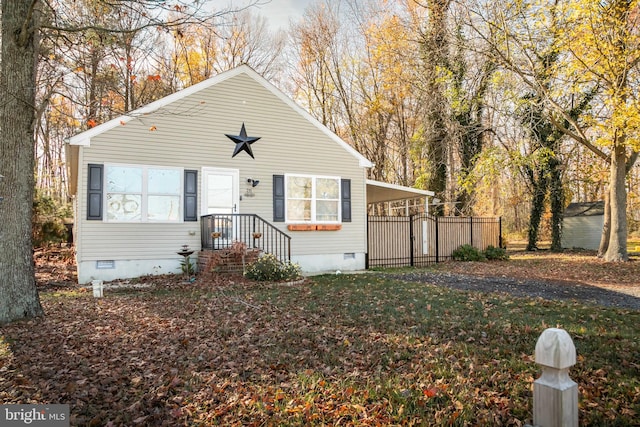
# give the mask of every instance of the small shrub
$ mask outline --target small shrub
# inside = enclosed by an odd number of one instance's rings
[[[253,263],[248,266],[245,272],[245,277],[258,281],[288,281],[296,279],[301,276],[301,271],[299,265],[289,261],[285,262],[280,261],[274,254],[265,254]]]
[[[491,245],[489,245],[484,252],[484,256],[489,260],[508,260],[509,258],[506,249],[502,248],[498,248]]]
[[[180,263],[180,268],[183,274],[184,275],[191,276],[195,274],[195,264],[191,260],[189,255],[185,255],[190,252],[193,253],[189,248],[189,246],[185,244],[186,245],[182,245],[181,252],[178,253],[184,256]]]
[[[191,261],[190,257],[185,257],[184,259],[180,261],[180,268],[183,274],[189,276],[193,276],[195,273],[195,266],[194,262]]]
[[[455,250],[453,251],[452,256],[453,259],[459,261],[482,261],[486,259],[483,253],[479,250],[471,245],[466,244],[460,246]]]

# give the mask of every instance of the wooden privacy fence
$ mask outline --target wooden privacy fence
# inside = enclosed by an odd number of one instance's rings
[[[368,216],[368,243],[367,268],[376,267],[424,266],[450,259],[453,251],[462,245],[469,244],[481,250],[485,250],[489,245],[500,247],[502,242],[501,229],[501,218],[491,217],[440,217],[422,214],[403,217],[375,216]]]

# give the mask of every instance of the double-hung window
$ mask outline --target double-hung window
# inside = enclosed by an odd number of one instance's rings
[[[286,175],[286,218],[288,222],[299,223],[309,222],[328,223],[338,223],[340,219],[340,177],[292,175]]]
[[[181,217],[183,178],[183,170],[179,168],[132,165],[121,165],[105,164],[106,220],[112,222],[167,222],[180,221]]]

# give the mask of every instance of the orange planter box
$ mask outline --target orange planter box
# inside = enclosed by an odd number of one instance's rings
[[[321,224],[317,225],[313,224],[288,224],[288,230],[293,231],[335,231],[341,229],[341,224]]]
[[[322,231],[336,231],[341,229],[341,224],[320,224],[322,225],[317,225],[317,230]]]
[[[287,226],[290,231],[315,231],[316,229],[316,225],[310,224],[291,224]]]

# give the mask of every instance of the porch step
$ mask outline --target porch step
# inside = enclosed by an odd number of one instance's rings
[[[213,250],[209,249],[203,249],[198,253],[197,264],[197,271],[200,273],[213,273],[227,275],[242,275],[246,266],[256,261],[262,252],[258,249],[249,249],[245,250],[244,257],[236,253],[231,253],[226,249]]]

